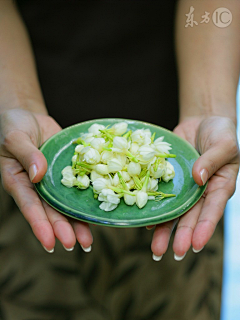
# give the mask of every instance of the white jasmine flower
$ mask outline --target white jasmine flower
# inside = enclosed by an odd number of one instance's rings
[[[123,178],[125,182],[129,182],[131,179],[131,177],[127,172],[123,171],[121,173]]]
[[[164,153],[169,154],[169,150],[173,149],[171,148],[171,144],[168,143],[163,141],[164,137],[159,137],[161,138],[156,139],[153,144],[155,148],[155,150],[156,150],[160,153]]]
[[[75,165],[77,161],[78,158],[77,155],[74,155],[72,158],[72,165]]]
[[[111,128],[111,132],[115,135],[120,136],[124,134],[127,130],[128,124],[125,122],[122,122],[114,124]]]
[[[139,163],[131,162],[128,165],[127,170],[129,175],[131,176],[135,176],[140,174],[141,170],[141,165]]]
[[[112,185],[115,187],[117,187],[120,183],[119,177],[117,173],[115,173],[113,178],[112,181]]]
[[[104,201],[100,204],[99,208],[105,211],[110,211],[114,210],[117,206],[119,204],[120,200],[118,195],[113,192],[115,191],[108,189],[103,189],[101,193],[99,194],[98,199],[100,201]]]
[[[102,202],[99,206],[100,209],[106,212],[113,211],[117,206],[117,204],[115,204],[108,202]]]
[[[131,190],[135,185],[135,183],[133,179],[130,180],[130,181],[126,183],[128,190]]]
[[[141,160],[145,161],[149,161],[153,159],[156,153],[156,152],[152,147],[148,145],[144,145],[139,148],[138,152],[141,156]]]
[[[123,167],[122,163],[117,159],[114,158],[108,161],[108,166],[109,172],[114,173],[122,170],[123,168]]]
[[[101,162],[105,164],[107,164],[109,160],[113,159],[114,157],[114,156],[113,152],[109,151],[103,151],[101,154]]]
[[[99,174],[94,170],[92,170],[90,176],[90,178],[92,182],[99,178],[103,178],[104,177],[100,174]]]
[[[120,202],[119,196],[112,190],[110,189],[102,189],[101,193],[99,194],[98,199],[99,201],[103,201],[112,203],[117,204]]]
[[[151,133],[149,129],[139,129],[135,131],[134,131],[131,136],[132,142],[134,142],[138,143],[139,146],[146,145],[152,144],[151,143]]]
[[[90,143],[91,146],[99,152],[101,152],[105,143],[105,139],[103,138],[94,138]]]
[[[101,157],[100,156],[99,152],[97,150],[90,147],[87,151],[88,152],[84,153],[83,160],[85,161],[89,164],[97,164],[100,160]],[[87,147],[83,149],[89,148]],[[83,153],[83,150],[82,151]]]
[[[114,136],[113,142],[113,146],[112,150],[115,152],[123,152],[128,149],[128,143],[127,139],[123,137],[117,137],[119,136],[115,137]]]
[[[76,177],[74,176],[66,175],[61,179],[61,183],[65,186],[69,188],[73,187],[74,186],[76,182]]]
[[[86,134],[82,134],[81,137],[84,141],[86,143],[90,143],[94,138],[94,137],[93,133],[84,133]]]
[[[90,180],[88,176],[86,174],[82,176],[79,176],[78,175],[77,180],[80,184],[77,186],[81,189],[86,189],[88,188],[90,184]]]
[[[81,152],[84,148],[84,146],[80,144],[75,147],[75,152],[80,153],[81,153]]]
[[[93,125],[89,127],[88,132],[93,134],[95,136],[100,134],[102,133],[98,130],[103,130],[106,128],[104,127],[106,126],[102,125],[96,123],[94,124]]]
[[[64,168],[61,173],[62,173],[63,177],[61,181],[62,184],[69,188],[73,187],[75,184],[77,179],[76,178],[73,173],[72,167],[70,166],[68,166]]]
[[[93,186],[93,190],[94,189],[96,193],[100,193],[103,189],[109,188],[107,187],[111,186],[111,183],[109,179],[101,178],[99,178],[97,179],[92,182]]]
[[[131,206],[135,204],[136,200],[136,196],[134,194],[133,196],[125,193],[123,199],[124,197],[124,201],[126,204]]]
[[[73,170],[71,166],[67,166],[61,171],[62,175],[71,174],[69,175],[74,175],[73,172]]]
[[[109,173],[108,168],[108,166],[104,164],[98,164],[94,166],[94,169],[98,174],[103,175],[107,175]]]
[[[148,194],[144,191],[141,190],[137,192],[136,197],[136,203],[137,205],[140,209],[144,207],[146,204],[148,200]]]
[[[134,142],[135,143],[131,143],[130,149],[130,153],[134,155],[136,155],[138,151],[139,147],[139,145],[138,144]]]
[[[166,182],[167,182],[175,177],[175,173],[173,165],[168,161],[166,161],[165,172],[162,177],[162,180]]]
[[[126,165],[127,159],[126,155],[122,153],[116,153],[115,155],[115,159],[117,159],[121,163],[123,167]]]
[[[147,187],[147,191],[157,191],[158,189],[158,179],[149,178],[149,181]]]
[[[162,177],[165,173],[166,168],[165,161],[166,163],[165,159],[161,159],[163,160],[158,164],[157,169],[156,171],[155,168],[155,164],[152,165],[150,169],[150,172],[152,177],[157,179]]]

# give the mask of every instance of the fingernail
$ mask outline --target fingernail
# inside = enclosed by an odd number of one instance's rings
[[[174,253],[174,258],[176,261],[180,261],[184,259],[183,258],[186,256],[186,252],[183,256],[179,256],[175,254]]]
[[[146,226],[147,231],[148,230],[151,230],[154,226]]]
[[[31,181],[32,182],[35,177],[37,173],[37,168],[35,164],[34,164],[30,166],[29,171],[29,177]]]
[[[206,183],[208,178],[208,174],[206,169],[202,169],[200,172],[200,176],[203,184],[204,186],[205,184]]]
[[[69,252],[74,250],[74,246],[71,248],[66,248],[63,244],[63,246],[66,251],[70,251]]]
[[[54,251],[54,248],[53,248],[50,250],[48,250],[44,245],[43,248],[44,248],[46,252],[51,253],[55,252]]]
[[[84,252],[88,252],[87,253],[91,251],[91,244],[90,246],[86,248],[81,245],[82,248]]]
[[[198,253],[203,250],[204,246],[200,249],[198,250],[197,250],[192,247],[192,251],[195,253]]]
[[[162,259],[163,255],[159,256],[158,256],[154,254],[153,253],[152,258],[154,261],[160,261]]]

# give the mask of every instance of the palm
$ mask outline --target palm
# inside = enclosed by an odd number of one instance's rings
[[[50,251],[55,247],[55,236],[61,241],[65,248],[72,249],[77,239],[81,243],[83,247],[89,247],[92,241],[92,237],[87,224],[79,223],[67,219],[49,206],[43,201],[41,201],[35,191],[34,187],[29,178],[30,170],[28,164],[34,162],[37,166],[38,170],[36,175],[32,180],[35,182],[39,182],[47,171],[47,163],[45,158],[37,149],[41,144],[54,134],[61,130],[60,126],[50,117],[37,114],[33,114],[20,110],[10,112],[4,115],[1,119],[1,137],[0,160],[2,179],[4,187],[12,196],[25,217],[30,224],[36,236],[46,249]],[[19,147],[23,145],[23,140],[26,147],[26,149]]]
[[[183,122],[175,128],[175,133],[191,143],[202,155],[196,162],[193,167],[193,176],[197,184],[202,185],[201,175],[200,173],[203,168],[206,168],[208,183],[207,188],[203,196],[200,200],[193,208],[180,218],[174,240],[173,248],[176,255],[182,257],[192,245],[196,250],[200,250],[209,240],[213,233],[218,222],[222,216],[227,202],[234,192],[239,163],[235,127],[229,119],[217,117],[212,117],[205,120],[197,118],[193,118]],[[153,238],[152,247],[154,253],[159,256],[165,252],[172,229],[173,222],[169,222],[157,227]]]

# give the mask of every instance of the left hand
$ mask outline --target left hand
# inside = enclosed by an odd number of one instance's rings
[[[176,230],[173,245],[176,260],[181,261],[189,249],[191,245],[195,253],[201,251],[213,234],[217,224],[223,215],[228,199],[232,196],[235,190],[236,181],[239,168],[239,152],[236,134],[236,127],[232,120],[226,117],[213,116],[206,118],[194,117],[186,119],[177,126],[174,131],[175,133],[189,142],[198,150],[201,155],[198,160],[194,163],[192,171],[193,177],[196,183],[200,186],[204,185],[208,181],[208,185],[203,197],[198,201],[196,205],[192,208],[180,218]],[[152,242],[153,259],[158,261],[167,250],[172,231],[177,220],[164,223],[156,226],[153,237]]]

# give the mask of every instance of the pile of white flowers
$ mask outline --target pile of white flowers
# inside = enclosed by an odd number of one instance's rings
[[[168,151],[172,149],[170,144],[163,141],[165,137],[160,137],[155,140],[155,133],[151,134],[150,129],[139,129],[135,131],[127,131],[128,127],[126,122],[115,123],[111,128],[96,123],[89,127],[88,132],[84,134],[72,143],[77,144],[72,160],[72,166],[65,167],[62,171],[62,178],[61,183],[67,187],[76,187],[80,189],[87,189],[92,183],[94,197],[101,201],[100,208],[105,211],[111,211],[115,209],[123,198],[125,203],[132,206],[136,203],[139,208],[143,208],[146,204],[148,200],[161,200],[167,197],[176,196],[172,194],[165,194],[158,190],[158,184],[162,179],[165,183],[174,178],[175,172],[171,163],[165,159],[176,157]]]

